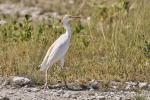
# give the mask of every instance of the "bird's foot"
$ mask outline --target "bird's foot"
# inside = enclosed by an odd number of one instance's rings
[[[42,87],[42,89],[46,90],[50,88],[49,87],[46,82]]]
[[[48,84],[47,86],[47,82],[46,84],[45,82],[44,89],[49,89]]]
[[[69,89],[68,85],[66,84],[65,83],[65,88],[68,89]]]
[[[46,90],[50,88],[48,86],[44,86],[44,90]]]

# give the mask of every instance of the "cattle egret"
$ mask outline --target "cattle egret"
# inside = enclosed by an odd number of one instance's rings
[[[59,37],[50,47],[47,52],[46,55],[43,60],[41,64],[40,65],[40,71],[44,73],[45,75],[45,82],[46,80],[44,87],[44,88],[48,88],[47,83],[47,72],[48,68],[58,61],[60,61],[61,68],[63,69],[64,63],[64,58],[67,51],[69,47],[71,36],[72,31],[70,26],[69,21],[75,18],[79,18],[81,17],[73,16],[65,15],[62,20],[63,27],[65,28],[66,32]]]

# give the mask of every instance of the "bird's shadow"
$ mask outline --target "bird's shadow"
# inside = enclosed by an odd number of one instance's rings
[[[60,86],[48,86],[50,90],[51,89],[60,89],[74,91],[82,91],[89,90],[89,88],[85,85],[81,85],[76,87],[74,86],[62,85],[58,85]]]

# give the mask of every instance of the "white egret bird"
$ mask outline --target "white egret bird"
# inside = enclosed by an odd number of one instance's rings
[[[48,68],[58,61],[60,61],[61,68],[63,69],[64,63],[64,61],[65,55],[69,47],[71,37],[72,31],[70,26],[69,21],[75,18],[79,18],[81,17],[73,16],[65,15],[62,20],[63,26],[66,30],[66,32],[59,37],[50,47],[47,52],[46,55],[43,60],[41,64],[40,65],[40,71],[45,73],[45,82],[46,80],[44,87],[44,88],[48,88],[47,85],[47,72]]]

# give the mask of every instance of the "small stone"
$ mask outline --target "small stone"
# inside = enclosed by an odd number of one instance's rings
[[[62,84],[60,83],[57,84],[53,85],[52,84],[51,88],[61,88],[62,86]]]
[[[11,91],[7,94],[12,95],[15,93]]]
[[[87,95],[91,96],[95,96],[95,93],[90,93]]]
[[[3,86],[10,85],[10,80],[8,79],[9,80],[5,80],[2,85]]]
[[[122,83],[117,81],[111,81],[110,83],[110,87],[113,89],[119,89],[122,85]]]
[[[21,100],[21,98],[18,98],[18,100]]]
[[[63,96],[63,97],[68,98],[70,98],[71,94],[68,92],[66,92]]]
[[[90,87],[89,91],[93,91],[96,90],[92,87]]]
[[[142,89],[147,89],[148,87],[148,83],[144,82],[139,82],[139,88]]]
[[[96,100],[106,100],[105,96],[98,96],[97,95]]]
[[[0,97],[0,100],[11,100],[7,97]]]
[[[13,77],[11,85],[12,84],[14,86],[22,86],[20,87],[24,86],[29,85],[27,86],[31,85],[31,80],[27,78],[21,77],[15,76],[17,77]]]
[[[60,89],[62,90],[60,90],[57,92],[58,96],[63,95],[65,93],[64,90]]]
[[[91,80],[88,84],[88,86],[87,87],[91,90],[99,89],[100,85],[100,82],[95,80]]]
[[[87,16],[87,21],[90,21],[91,19],[90,15],[88,18]]]
[[[4,79],[0,76],[0,86],[2,84]]]
[[[27,89],[28,92],[32,92],[31,89]]]
[[[122,97],[116,97],[113,99],[118,100],[122,100]]]
[[[75,95],[71,95],[71,98],[76,99],[77,99],[77,96]]]
[[[129,82],[126,82],[127,86],[125,88],[126,90],[135,89],[138,87],[138,83],[136,82],[131,82],[133,81]]]
[[[4,87],[0,86],[0,90],[1,89]]]
[[[68,98],[77,99],[77,97],[78,95],[70,93],[71,92],[66,92],[63,96],[63,97]]]
[[[80,84],[81,89],[85,90],[89,88],[89,87],[83,84]]]
[[[130,98],[125,98],[125,100],[133,100]]]
[[[150,84],[148,84],[148,90],[150,90]]]
[[[37,92],[41,90],[37,88],[36,88],[27,88],[27,91],[30,92]]]
[[[40,91],[40,89],[36,88],[31,88],[31,91],[36,92]]]
[[[96,97],[94,96],[88,99],[89,100],[96,100]]]
[[[0,20],[0,25],[3,25],[7,23],[5,20]]]

